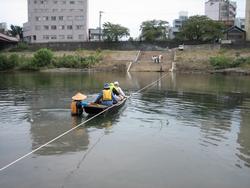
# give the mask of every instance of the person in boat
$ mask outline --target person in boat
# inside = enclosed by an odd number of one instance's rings
[[[83,100],[84,100],[88,97],[84,95],[83,94],[79,92],[74,96],[72,97],[71,108],[71,114],[74,115],[82,115],[83,111],[83,107],[86,103],[83,102]]]
[[[110,85],[109,83],[105,83],[104,85],[104,89],[102,91],[98,96],[95,101],[95,103],[97,103],[108,106],[112,106],[114,104],[118,102],[118,100],[112,91],[111,87],[110,89]]]
[[[118,99],[116,100],[121,100],[125,97],[122,96],[118,90],[118,89],[115,85],[114,83],[110,83],[110,88],[115,95],[115,97]]]
[[[114,82],[114,87],[116,90],[117,92],[118,90],[119,95],[122,99],[126,97],[126,96],[123,91],[119,85],[119,82],[117,81]]]

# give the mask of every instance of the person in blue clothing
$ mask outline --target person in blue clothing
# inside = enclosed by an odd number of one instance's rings
[[[105,83],[104,85],[104,89],[100,93],[97,98],[96,97],[95,103],[97,103],[108,106],[111,106],[119,101],[117,99],[115,96],[111,90],[110,91],[110,87],[109,83]]]

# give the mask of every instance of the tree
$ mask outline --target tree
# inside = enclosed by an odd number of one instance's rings
[[[223,34],[224,25],[222,23],[215,21],[212,20],[206,16],[200,16],[196,15],[198,16],[193,16],[188,19],[183,25],[180,31],[177,35],[177,39],[184,40],[204,41],[213,41],[220,38]]]
[[[16,26],[12,25],[10,26],[11,30],[9,31],[13,37],[16,37],[18,35],[21,41],[23,38],[23,28],[19,26]]]
[[[129,31],[129,29],[118,24],[113,24],[109,22],[107,22],[103,24],[103,36],[104,40],[109,41],[116,41],[116,42],[120,40],[121,38],[130,36]]]
[[[143,21],[140,27],[141,34],[140,35],[140,40],[147,41],[157,41],[166,40],[168,35],[168,24],[170,24],[166,21],[158,20],[153,20],[149,21]]]

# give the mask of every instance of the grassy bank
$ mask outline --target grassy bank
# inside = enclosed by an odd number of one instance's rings
[[[98,50],[94,51],[81,49],[74,51],[53,51],[46,49],[40,49],[39,51],[35,52],[22,51],[16,52],[5,52],[0,53],[0,71],[25,70],[52,70],[52,72],[56,68],[85,69],[105,70],[106,71],[117,71],[124,70],[127,63],[134,60],[138,52],[136,51],[120,51],[102,50]],[[60,70],[66,70],[62,69]]]
[[[198,71],[199,72],[211,72],[220,70],[225,69],[230,69],[231,71],[234,69],[241,70],[250,71],[250,50],[248,49],[234,50],[223,49],[215,50],[193,50],[189,49],[191,50],[179,51],[178,51],[176,55],[177,59],[177,68],[179,71],[188,72]]]

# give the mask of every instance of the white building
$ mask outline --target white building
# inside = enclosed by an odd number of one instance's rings
[[[236,18],[235,21],[235,26],[239,27],[241,29],[245,30],[245,18]]]
[[[88,0],[28,0],[28,22],[23,24],[24,35],[24,39],[32,43],[60,42],[65,42],[88,41]]]
[[[2,22],[1,24],[0,22],[0,33],[6,33],[8,31],[7,27],[7,23],[6,22]]]
[[[170,28],[170,37],[168,38],[173,39],[175,38],[177,33],[179,33],[180,29],[185,21],[188,19],[188,12],[184,11],[180,11],[182,12],[179,12],[179,17],[178,19],[174,19],[173,23],[173,27]]]
[[[235,19],[236,13],[236,9],[237,7],[236,2],[228,0],[209,0],[205,2],[205,15],[213,20],[220,21],[234,21]]]

